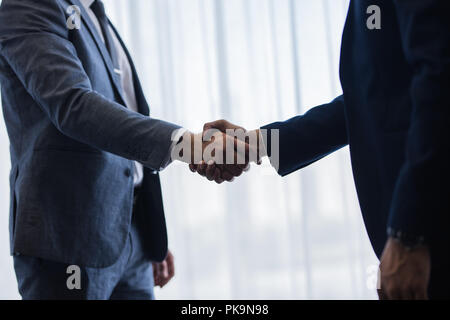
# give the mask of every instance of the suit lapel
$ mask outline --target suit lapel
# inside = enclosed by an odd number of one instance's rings
[[[117,91],[122,101],[121,101],[124,106],[126,106],[124,97],[123,96],[121,87],[120,82],[120,75],[115,72],[114,69],[113,63],[107,50],[106,46],[101,39],[96,27],[90,18],[84,7],[79,0],[69,0],[72,4],[76,5],[80,8],[81,12],[81,17],[88,29],[91,35],[95,41],[98,49],[101,54],[115,88]]]
[[[130,54],[126,46],[114,25],[110,21],[110,24],[116,36],[125,52],[129,62],[131,68],[136,97],[138,103],[139,113],[144,115],[149,116],[150,112],[148,104],[145,98],[139,78],[134,64]]]

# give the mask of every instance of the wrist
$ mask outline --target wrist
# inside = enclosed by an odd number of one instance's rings
[[[256,129],[255,131],[257,136],[258,142],[258,151],[259,159],[261,159],[268,156],[267,149],[265,143],[264,138],[262,134],[261,129]]]
[[[198,144],[197,140],[200,141],[200,151],[201,149],[202,134],[195,134],[191,132],[186,130],[180,138],[174,149],[173,156],[172,158],[188,164],[195,164],[197,159],[196,152],[198,153]],[[201,160],[201,155],[200,158]]]
[[[408,233],[401,230],[397,230],[392,228],[388,228],[388,235],[389,239],[391,239],[401,244],[406,248],[410,250],[416,249],[421,247],[425,247],[426,245],[425,237],[423,236],[419,236],[411,234]]]
[[[189,138],[191,143],[190,150],[190,163],[193,164],[199,164],[203,159],[203,133],[199,133],[195,134],[196,133],[190,133]]]

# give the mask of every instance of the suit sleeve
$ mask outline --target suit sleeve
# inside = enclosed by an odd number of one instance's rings
[[[90,81],[77,55],[77,51],[69,40],[70,32],[66,24],[67,17],[64,9],[60,6],[58,1],[50,0],[39,1],[33,0],[3,0],[0,9],[0,54],[11,67],[28,92],[48,116],[57,129],[67,136],[81,142],[128,159],[138,161],[154,170],[162,169],[171,145],[172,132],[180,128],[175,125],[138,114],[106,98],[93,90]]]
[[[404,53],[413,73],[410,91],[412,102],[412,112],[408,135],[405,161],[398,179],[393,199],[388,225],[388,229],[409,237],[426,239],[430,234],[430,223],[437,215],[449,215],[448,196],[449,166],[450,104],[450,21],[448,17],[450,10],[450,2],[446,0],[396,0],[395,2]]]
[[[265,146],[272,163],[276,168],[280,175],[284,176],[303,168],[315,162],[348,144],[345,110],[344,97],[340,96],[330,103],[313,108],[304,115],[295,117],[285,122],[278,122],[267,125],[261,128],[268,135],[263,134]],[[278,144],[278,148],[274,146],[274,142]],[[273,139],[274,136],[278,136],[278,139]],[[279,132],[275,135],[274,130]],[[276,161],[278,164],[274,165]]]

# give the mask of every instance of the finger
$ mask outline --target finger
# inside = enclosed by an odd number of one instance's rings
[[[198,166],[197,168],[197,172],[202,176],[205,176],[206,174],[207,165],[206,164],[203,160]]]
[[[167,258],[166,258],[168,269],[169,277],[172,278],[174,277],[175,273],[175,268],[174,257],[170,251]]]
[[[216,165],[215,180],[217,184],[221,184],[225,181],[222,177],[222,170],[218,167]]]
[[[153,268],[153,275],[155,286],[158,286],[157,280],[158,276],[157,269],[158,268],[156,263],[154,263],[152,264]]]
[[[390,299],[389,295],[389,291],[387,290],[386,283],[386,279],[385,281],[382,277],[381,279],[380,286],[379,292],[378,290],[380,296],[380,300],[388,300]]]
[[[229,172],[232,176],[237,177],[238,177],[243,174],[243,170],[240,166],[232,165],[228,165],[225,170]]]
[[[233,182],[234,180],[234,176],[229,173],[228,171],[224,171],[223,173],[222,171],[222,179],[223,179],[228,182]]]
[[[226,128],[225,129],[226,125],[225,120],[219,120],[211,122],[205,124],[203,128],[203,131],[205,131],[213,129],[217,129],[223,132],[225,132]]]
[[[428,294],[426,290],[423,291],[418,293],[417,293],[415,297],[413,298],[416,300],[429,300]]]
[[[221,170],[216,166],[214,166],[214,180],[222,178],[221,177]]]
[[[425,288],[418,288],[417,290],[413,290],[415,291],[411,294],[413,295],[412,299],[417,300],[428,300],[428,296],[427,289]]]
[[[234,151],[233,158],[233,164],[237,164],[246,166],[248,164],[248,160],[249,148],[248,144],[244,142],[239,140],[235,137],[224,135],[224,152],[225,160],[228,161],[228,157],[226,157],[226,152],[229,152]],[[233,145],[233,148],[229,147]],[[227,162],[227,164],[231,164],[229,163]]]
[[[400,291],[400,300],[413,300],[415,299],[415,295],[414,291],[408,288],[406,288]]]
[[[237,161],[234,163],[239,164],[248,164],[250,160],[256,160],[256,157],[249,145],[249,144],[239,140],[236,138],[234,138],[235,148],[236,154],[236,158],[239,158],[240,162]]]
[[[160,287],[162,288],[169,282],[171,278],[169,273],[169,269],[167,259],[160,264],[163,266],[162,271],[162,273],[160,277]]]
[[[230,179],[231,176],[231,179],[234,178],[233,174],[231,173],[230,172],[228,169],[229,166],[222,164],[220,165],[216,165],[220,171],[220,179],[224,181],[229,181],[226,178]]]
[[[189,167],[192,173],[193,171],[193,173],[197,172],[197,168],[198,166],[193,164],[189,164]]]
[[[163,269],[162,263],[156,263],[156,275],[157,277],[161,277],[162,271],[162,267]]]
[[[382,300],[387,300],[387,296],[385,294],[382,289],[378,289],[377,291],[379,299],[379,300],[384,301]]]
[[[387,298],[390,300],[401,300],[402,298],[402,294],[401,290],[397,288],[394,288],[387,291]]]
[[[215,178],[214,180],[217,184],[221,184],[225,181],[222,177],[222,170],[220,170],[220,169],[216,167]]]
[[[160,286],[161,284],[161,273],[162,275],[161,268],[162,268],[161,263],[156,263],[152,266],[154,266],[154,285],[156,286]]]
[[[161,263],[161,278],[163,279],[167,278],[169,274],[168,271],[167,261],[166,260]]]
[[[212,129],[217,129],[223,132],[224,133],[226,133],[226,130],[231,130],[229,129],[238,130],[242,130],[245,132],[247,131],[243,128],[239,126],[233,124],[225,120],[218,120],[208,123],[207,122],[204,126],[204,131]]]
[[[163,288],[164,288],[171,279],[168,277],[166,278],[165,278],[162,280],[161,281],[160,287]]]
[[[209,162],[209,163],[206,169],[206,178],[210,181],[214,181],[216,177],[216,167],[214,163],[215,162]]]

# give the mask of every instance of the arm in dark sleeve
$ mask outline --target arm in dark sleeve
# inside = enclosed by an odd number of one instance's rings
[[[450,21],[448,17],[450,10],[450,2],[446,0],[396,0],[395,3],[405,56],[414,73],[410,90],[413,105],[410,125],[407,141],[406,157],[398,179],[391,208],[388,229],[420,239],[429,235],[429,225],[433,215],[449,215],[448,201],[449,193],[448,181],[449,176],[450,100]]]
[[[315,162],[348,144],[344,100],[342,95],[330,103],[313,108],[304,115],[295,117],[285,122],[278,122],[267,125],[260,129],[267,130],[267,136],[263,139],[269,155],[273,160],[275,150],[271,136],[274,136],[273,130],[279,130],[279,163],[278,174],[284,176],[307,166]]]
[[[4,0],[0,8],[0,53],[18,77],[28,92],[47,115],[57,129],[69,137],[97,148],[131,160],[135,160],[155,170],[162,168],[172,143],[171,136],[178,126],[138,114],[106,98],[93,90],[89,79],[83,68],[73,44],[69,40],[69,32],[78,32],[67,30],[65,8],[61,8],[58,1],[48,0],[41,1],[29,0]]]

